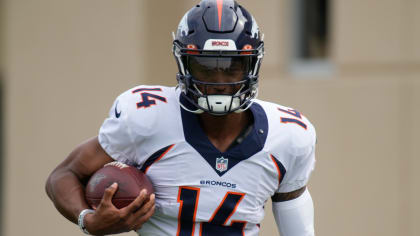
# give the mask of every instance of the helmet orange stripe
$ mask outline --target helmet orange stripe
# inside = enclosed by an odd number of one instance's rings
[[[219,30],[221,30],[222,18],[223,4],[223,0],[217,0],[218,15],[219,25]]]

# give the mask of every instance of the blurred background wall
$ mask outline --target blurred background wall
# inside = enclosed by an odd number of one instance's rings
[[[294,0],[244,0],[239,2],[253,13],[265,35],[267,53],[262,68],[260,98],[293,107],[302,112],[314,123],[318,133],[317,167],[309,184],[315,205],[317,235],[326,236],[419,235],[417,227],[420,217],[420,180],[418,147],[420,143],[420,46],[420,0],[345,0],[316,1]],[[135,0],[71,0],[0,0],[0,69],[3,128],[1,171],[2,182],[1,235],[9,236],[32,235],[82,235],[77,226],[68,222],[56,210],[45,194],[44,184],[48,175],[79,142],[96,135],[115,97],[122,92],[138,84],[154,84],[175,85],[176,66],[171,54],[171,35],[184,13],[198,1],[185,0],[169,1]],[[262,226],[262,236],[278,235],[271,213],[271,204],[267,203],[267,214]],[[313,2],[329,4],[320,21],[328,27],[305,28],[305,22],[313,23],[317,14],[321,12]],[[302,16],[311,16],[304,21]]]

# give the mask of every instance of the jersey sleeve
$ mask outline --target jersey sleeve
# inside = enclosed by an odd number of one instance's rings
[[[98,139],[100,144],[107,154],[116,160],[128,164],[133,162],[136,156],[135,152],[136,152],[133,141],[128,124],[127,123],[128,110],[125,103],[125,95],[123,92],[114,102],[109,112],[109,116],[105,120],[102,125],[99,131]]]
[[[301,129],[302,132],[297,133],[292,139],[292,143],[289,150],[289,159],[291,160],[290,164],[287,169],[284,177],[278,188],[277,192],[290,192],[301,188],[305,186],[308,182],[311,174],[314,169],[315,165],[315,154],[316,136],[314,127],[307,121],[309,123],[308,128],[305,132]]]

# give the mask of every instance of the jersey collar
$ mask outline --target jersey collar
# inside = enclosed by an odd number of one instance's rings
[[[252,130],[248,136],[241,143],[229,148],[226,152],[220,152],[210,141],[200,125],[196,114],[187,111],[181,108],[181,113],[184,135],[186,142],[190,144],[208,163],[215,171],[220,176],[226,173],[238,163],[249,158],[263,149],[268,133],[268,121],[264,110],[259,104],[254,102],[249,109],[251,110],[254,118],[254,122]],[[217,169],[216,164],[222,158],[228,160],[226,168],[221,171]],[[188,101],[180,95],[180,102],[184,105],[188,106]]]

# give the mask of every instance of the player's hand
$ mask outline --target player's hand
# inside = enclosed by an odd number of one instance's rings
[[[143,224],[153,215],[155,207],[155,195],[152,193],[148,199],[146,190],[142,190],[138,197],[129,205],[121,209],[117,209],[112,203],[112,198],[118,187],[116,183],[115,183],[107,188],[101,201],[101,202],[96,209],[95,213],[86,215],[85,218],[85,225],[88,232],[94,235],[116,234],[140,229]]]

